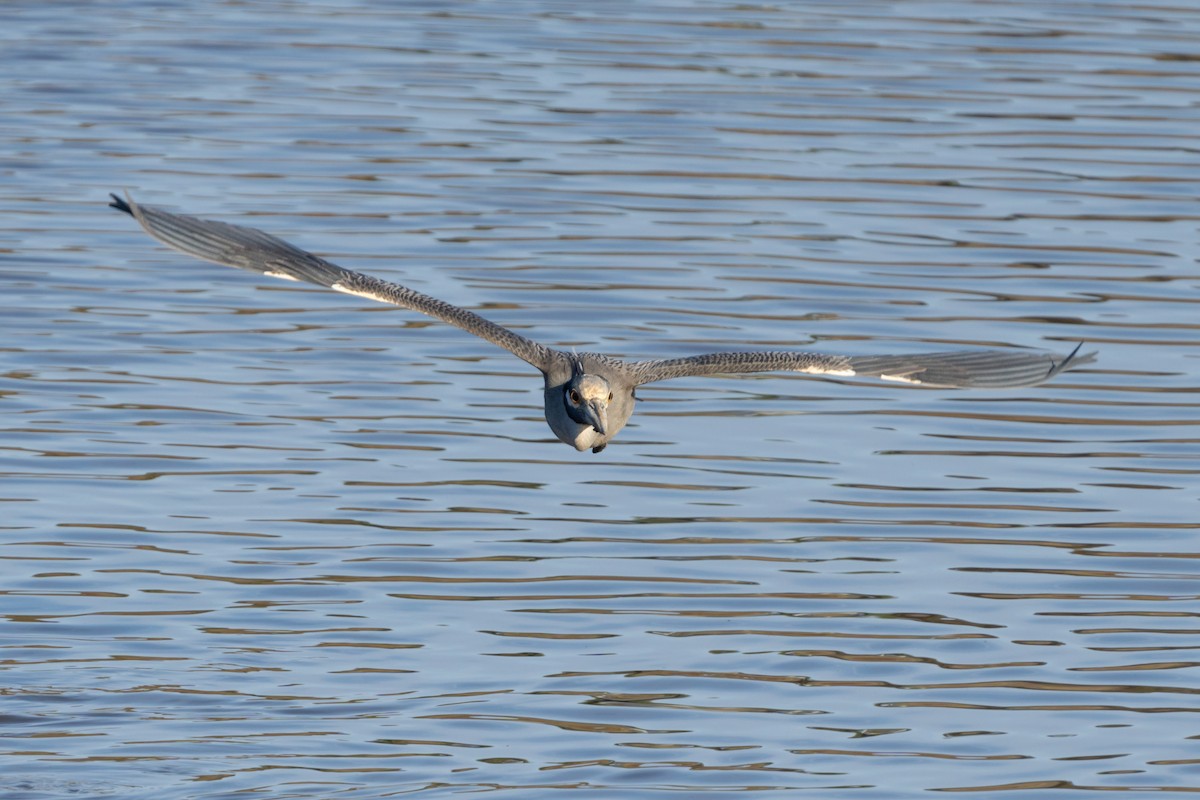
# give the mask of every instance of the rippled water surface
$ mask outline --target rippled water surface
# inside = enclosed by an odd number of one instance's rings
[[[1200,792],[1200,640],[1197,187],[1200,183],[1200,10],[1189,4],[982,2],[751,4],[713,2],[117,3],[8,3],[0,11],[0,321],[0,514],[3,797],[7,798],[442,797],[917,797],[933,791],[1023,797]],[[746,348],[808,348],[851,355],[982,346],[1099,350],[1099,361],[1037,388],[969,392],[793,375],[692,379],[646,386],[633,422],[603,454],[577,453],[555,441],[542,420],[540,378],[510,354],[410,312],[198,262],[160,246],[103,203],[122,188],[150,203],[264,228],[342,263],[462,304],[550,345],[642,359]]]

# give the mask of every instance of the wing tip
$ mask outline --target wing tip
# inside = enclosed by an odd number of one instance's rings
[[[1045,378],[1048,379],[1062,372],[1082,365],[1096,362],[1099,351],[1092,351],[1085,353],[1080,353],[1082,347],[1085,342],[1081,339],[1072,351],[1060,360],[1054,360]]]
[[[111,200],[108,204],[109,207],[114,208],[131,216],[136,216],[131,197],[127,194],[125,200],[115,193],[110,193]]]

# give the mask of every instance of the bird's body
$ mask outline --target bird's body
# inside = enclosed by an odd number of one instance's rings
[[[309,282],[347,294],[404,307],[445,321],[511,352],[540,371],[544,379],[545,414],[548,425],[560,440],[580,450],[601,451],[627,423],[634,409],[637,386],[677,377],[754,372],[788,371],[837,376],[859,376],[934,386],[995,388],[1036,385],[1069,368],[1094,360],[1094,354],[1079,354],[1079,347],[1066,356],[1026,350],[964,350],[911,355],[843,356],[791,351],[718,353],[633,363],[596,353],[571,353],[544,346],[470,311],[403,286],[340,267],[257,229],[168,212],[113,195],[112,206],[134,217],[147,233],[165,244],[194,257],[279,278]]]

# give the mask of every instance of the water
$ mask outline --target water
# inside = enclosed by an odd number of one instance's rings
[[[0,651],[5,798],[116,796],[128,798],[495,796],[896,798],[959,790],[981,796],[1198,792],[1197,432],[1196,107],[1200,13],[1188,6],[1069,3],[738,4],[674,3],[118,4],[7,4],[2,13],[0,248],[3,311]],[[645,359],[741,348],[808,348],[851,354],[984,345],[1099,349],[1099,362],[1031,390],[959,392],[782,374],[678,381],[647,387],[630,427],[600,456],[557,444],[542,420],[539,379],[509,354],[414,314],[193,261],[159,246],[103,204],[107,191],[128,189],[140,200],[265,228],[338,261],[473,308],[544,343]]]

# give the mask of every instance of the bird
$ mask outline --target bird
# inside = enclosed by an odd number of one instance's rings
[[[545,346],[466,309],[435,298],[408,287],[342,267],[255,228],[178,213],[138,203],[127,193],[124,199],[113,193],[109,206],[129,215],[155,240],[192,257],[273,277],[311,283],[350,295],[402,307],[446,322],[510,352],[542,373],[545,418],[556,438],[580,451],[601,452],[627,424],[634,410],[637,387],[671,378],[782,371],[841,377],[869,377],[918,385],[955,388],[995,388],[1035,386],[1064,371],[1094,361],[1096,352],[1080,354],[1081,342],[1067,355],[1019,349],[967,349],[906,355],[835,355],[802,351],[721,352],[645,361],[627,361],[600,353],[565,351]]]

